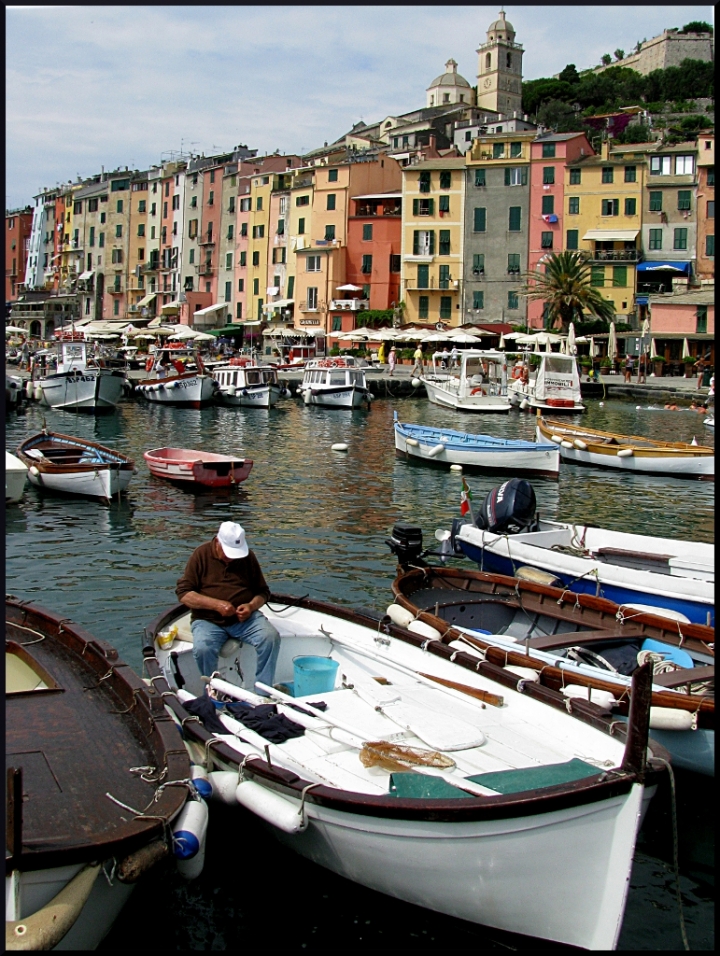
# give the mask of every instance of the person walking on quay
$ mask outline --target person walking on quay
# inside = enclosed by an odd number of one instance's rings
[[[698,374],[697,388],[699,389],[702,388],[705,369],[706,367],[704,359],[701,356],[695,366]]]
[[[458,368],[459,353],[457,347],[454,345],[450,353],[450,365],[452,369]]]
[[[238,524],[230,521],[221,523],[216,536],[194,550],[176,587],[176,595],[183,604],[191,609],[191,629],[193,637],[193,655],[201,675],[210,677],[217,668],[219,653],[224,643],[230,638],[252,645],[257,653],[256,681],[272,686],[281,640],[276,629],[260,610],[271,594],[255,554],[248,547],[244,529]]]
[[[638,361],[638,375],[637,384],[646,384],[646,376],[647,356],[645,352],[641,352]]]
[[[27,339],[24,339],[22,343],[20,357],[20,369],[29,369],[29,345]]]
[[[414,365],[411,375],[419,374],[422,375],[424,370],[423,351],[419,342],[414,353]]]
[[[626,357],[625,368],[625,377],[624,379],[626,383],[632,383],[632,378],[634,363],[632,354],[628,353]]]
[[[385,364],[385,346],[384,342],[380,342],[378,350],[378,362],[381,366]]]
[[[394,371],[396,362],[396,350],[394,344],[390,350],[388,358],[389,372],[389,376],[393,376]]]

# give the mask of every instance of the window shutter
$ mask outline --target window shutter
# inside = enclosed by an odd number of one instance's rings
[[[434,230],[429,232],[429,245],[430,255],[435,255],[435,234]]]
[[[528,167],[521,167],[521,185],[527,185],[528,181]]]
[[[511,177],[510,168],[506,167],[504,171],[504,177],[505,185],[508,186],[511,184]]]
[[[417,217],[419,213],[419,199],[415,198],[413,200],[413,217]]]
[[[428,215],[432,216],[433,214],[434,216],[434,199],[431,198],[427,200],[428,208]]]
[[[474,209],[474,231],[479,232],[484,232],[486,229],[486,207],[479,207]]]
[[[419,255],[419,232],[414,230],[413,235],[413,255]],[[415,199],[414,202],[418,202]]]

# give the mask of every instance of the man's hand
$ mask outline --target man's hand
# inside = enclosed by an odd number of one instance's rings
[[[238,605],[234,610],[238,620],[242,622],[246,621],[256,609],[252,605],[252,603]]]
[[[219,613],[224,617],[232,617],[235,613],[235,609],[231,602],[218,600],[216,603],[216,606]]]

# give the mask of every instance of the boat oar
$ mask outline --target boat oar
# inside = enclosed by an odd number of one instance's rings
[[[504,702],[504,697],[467,685],[431,675],[417,672],[419,676],[459,692],[496,707],[502,707]]]

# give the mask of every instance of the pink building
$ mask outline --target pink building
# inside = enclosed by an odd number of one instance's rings
[[[664,357],[667,363],[679,363],[687,346],[690,355],[697,357],[710,355],[709,363],[714,367],[714,286],[709,285],[699,290],[669,295],[649,296],[651,331],[655,354]]]
[[[531,143],[529,236],[528,271],[534,271],[544,255],[560,252],[566,248],[564,225],[565,197],[564,193],[565,165],[575,162],[582,156],[595,155],[585,133],[580,132],[543,135]],[[543,300],[528,300],[528,326],[535,328],[543,328]]]

